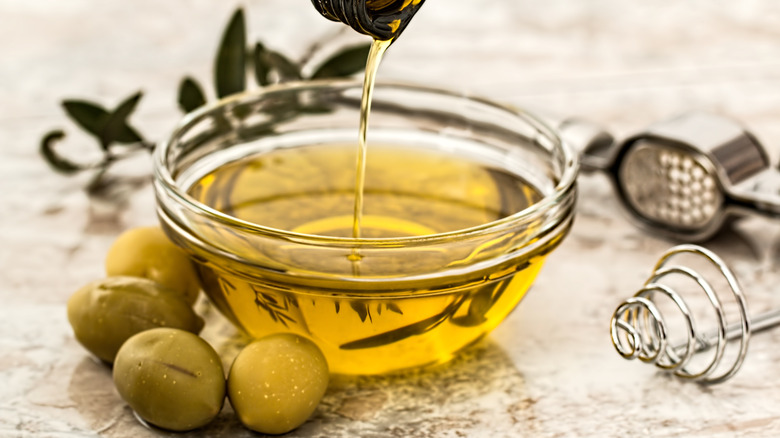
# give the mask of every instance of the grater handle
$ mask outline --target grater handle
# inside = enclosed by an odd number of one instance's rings
[[[596,171],[607,171],[612,164],[614,153],[618,144],[612,134],[599,124],[578,117],[560,117],[538,110],[534,112],[539,115],[560,135],[561,139],[573,149],[580,161],[580,171],[584,173],[592,173]]]
[[[780,171],[775,167],[765,169],[745,180],[733,186],[728,192],[731,199],[736,205],[757,214],[772,218],[780,218]]]
[[[580,158],[581,170],[589,173],[597,171],[607,171],[612,164],[615,150],[618,145],[613,136],[602,127],[596,124],[582,119],[572,118],[568,118],[561,122],[559,128],[562,138],[570,144],[578,154]]]

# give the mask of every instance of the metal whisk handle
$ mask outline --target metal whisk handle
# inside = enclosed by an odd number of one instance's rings
[[[748,313],[746,299],[736,278],[725,262],[712,252],[699,246],[686,244],[677,246],[666,252],[656,265],[651,276],[640,291],[619,305],[611,319],[611,335],[613,344],[620,355],[627,359],[636,359],[653,364],[680,377],[708,384],[720,383],[732,377],[740,368],[747,353],[749,339],[752,332],[766,329],[780,324],[780,310],[764,313],[751,320]],[[662,281],[667,277],[678,275],[694,280],[706,295],[717,317],[715,330],[704,333],[698,331],[692,311],[682,296]],[[685,266],[669,265],[670,260],[683,252],[699,256],[714,266],[727,282],[737,309],[739,322],[727,324],[723,303],[709,282],[698,272]],[[687,342],[677,345],[669,345],[668,325],[653,299],[656,294],[664,295],[672,301],[685,320],[687,332]],[[716,349],[710,360],[698,371],[689,370],[690,361],[695,355],[711,349]],[[739,351],[732,357],[729,367],[721,372],[727,341],[739,340]]]
[[[749,326],[751,334],[763,331],[767,329],[772,328],[780,324],[780,310],[775,310],[756,315],[749,319]],[[704,352],[716,346],[714,342],[718,333],[714,331],[710,331],[698,337],[697,336],[696,352]],[[735,340],[742,336],[742,325],[737,322],[726,327],[726,331],[725,340],[730,341]],[[685,347],[684,345],[676,345],[674,349],[681,349]]]
[[[401,33],[415,14],[423,4],[424,0],[312,0],[312,4],[319,13],[328,19],[346,24],[358,32],[369,35],[378,40],[389,40],[396,39]]]

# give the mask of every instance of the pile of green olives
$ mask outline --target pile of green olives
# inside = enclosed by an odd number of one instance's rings
[[[222,360],[212,346],[198,335],[205,323],[192,307],[201,292],[197,274],[188,256],[170,241],[159,227],[144,227],[125,232],[113,243],[106,260],[106,278],[89,283],[72,295],[67,304],[68,317],[76,339],[90,352],[113,367],[113,380],[120,397],[148,424],[171,431],[187,431],[205,426],[219,414],[227,397],[243,426],[261,433],[282,434],[297,428],[309,418],[323,397],[329,383],[329,369],[324,355],[311,340],[294,334],[280,333],[250,342],[234,359],[226,379]]]
[[[181,329],[198,334],[205,323],[192,309],[200,290],[198,278],[192,263],[186,253],[169,241],[160,227],[140,227],[123,232],[109,249],[106,259],[106,278],[91,282],[72,295],[67,304],[68,319],[73,329],[75,338],[88,350],[103,361],[113,363],[118,350],[132,335],[157,327],[169,327]]]
[[[275,334],[252,342],[241,351],[233,362],[226,382],[220,357],[211,346],[198,336],[180,329],[156,328],[134,335],[119,349],[113,369],[113,380],[120,395],[137,414],[148,423],[171,431],[187,431],[207,425],[221,411],[226,394],[242,425],[252,430],[275,435],[289,432],[304,423],[316,409],[328,386],[329,372],[325,359],[318,347],[306,338],[291,334]]]

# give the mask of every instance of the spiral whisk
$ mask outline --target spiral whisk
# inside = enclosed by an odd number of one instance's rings
[[[727,264],[714,253],[700,246],[686,244],[673,247],[661,257],[642,289],[618,306],[611,319],[611,338],[617,352],[626,359],[636,359],[650,363],[679,377],[707,384],[720,383],[732,377],[740,368],[746,356],[751,333],[780,324],[780,310],[765,313],[751,319],[748,312],[746,298],[735,276]],[[704,294],[715,315],[715,330],[706,332],[700,331],[689,303],[666,281],[678,276],[692,280]],[[680,254],[691,254],[712,265],[730,290],[734,311],[728,313],[737,315],[735,323],[728,322],[722,298],[713,287],[712,283],[699,272],[689,267],[672,263]],[[671,346],[670,327],[655,299],[658,295],[666,297],[680,313],[686,330],[687,341]],[[726,347],[729,341],[738,341],[738,352],[726,356]],[[715,350],[707,355],[708,359],[694,367],[690,364],[695,357],[701,357],[701,353]]]

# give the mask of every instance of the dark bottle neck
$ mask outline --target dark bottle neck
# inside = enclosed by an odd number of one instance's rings
[[[424,1],[406,0],[311,0],[314,6],[320,14],[331,20],[344,23],[361,33],[369,35],[380,40],[387,40],[396,39],[402,32]]]

